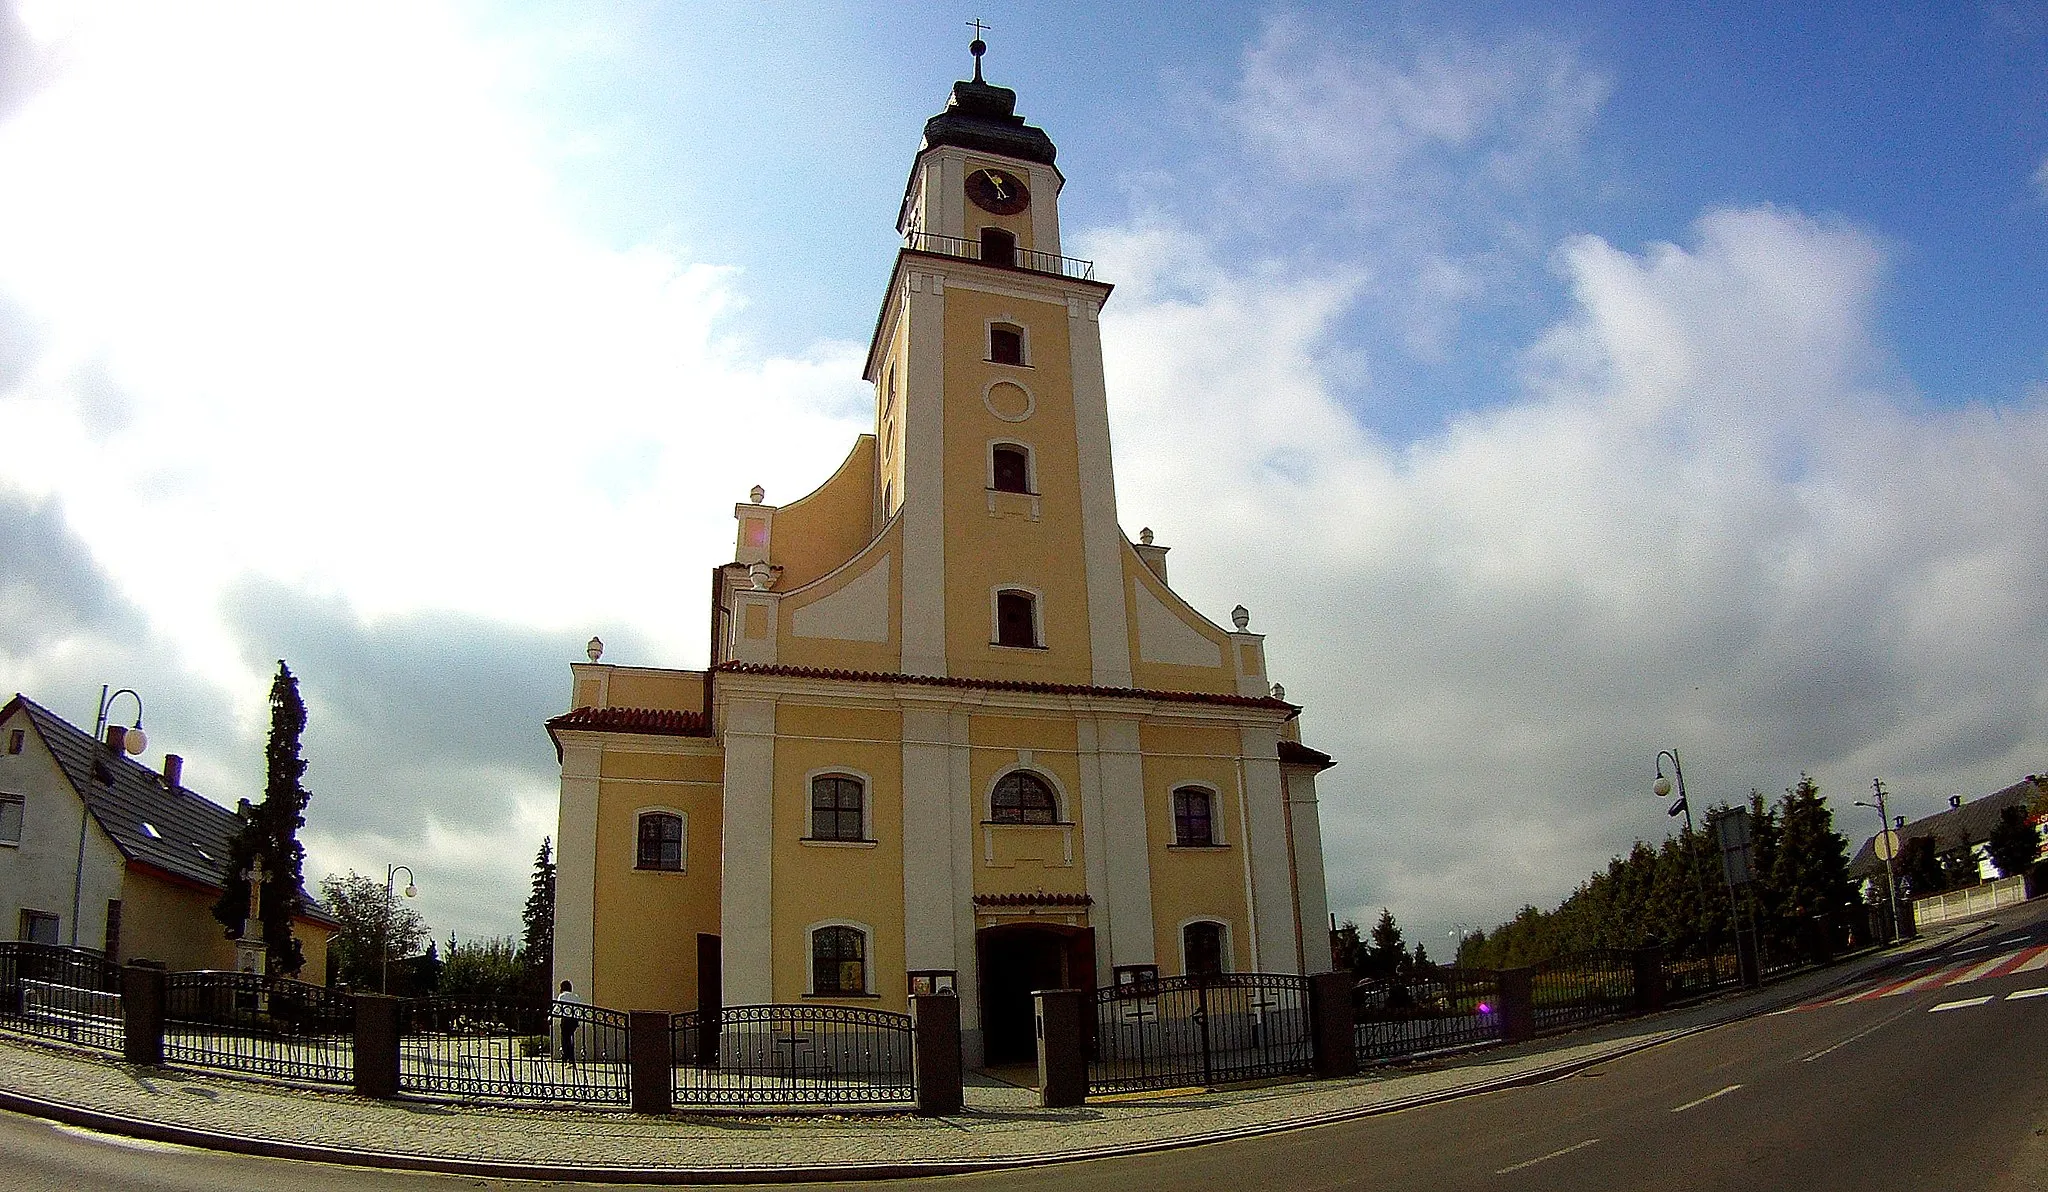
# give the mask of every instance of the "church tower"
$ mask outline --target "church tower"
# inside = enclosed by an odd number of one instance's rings
[[[555,969],[600,1004],[686,1007],[822,999],[900,1009],[915,988],[958,990],[970,1061],[1020,1059],[1030,1050],[1030,989],[1206,971],[1316,972],[1331,966],[1315,780],[1331,759],[1298,743],[1297,713],[1266,674],[1263,641],[1240,606],[1226,629],[1192,608],[1167,586],[1166,548],[1119,527],[1099,326],[1112,287],[1062,250],[1056,146],[1016,113],[1016,93],[983,80],[977,41],[975,73],[926,124],[896,217],[901,240],[865,363],[876,419],[832,477],[802,499],[775,506],[758,487],[738,506],[735,557],[712,572],[710,661],[703,671],[607,665],[594,639],[589,664],[575,664],[571,711],[548,722],[563,762]]]

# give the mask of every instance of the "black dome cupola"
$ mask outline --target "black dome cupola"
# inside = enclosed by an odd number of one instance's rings
[[[923,132],[923,148],[954,146],[1050,165],[1055,162],[1056,148],[1044,130],[1027,124],[1022,117],[1015,114],[1016,92],[983,81],[980,60],[986,45],[978,38],[970,47],[975,59],[975,78],[954,83],[945,111],[928,119]]]

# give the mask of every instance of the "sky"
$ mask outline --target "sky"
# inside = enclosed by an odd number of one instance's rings
[[[859,365],[897,243],[892,222],[922,125],[969,68],[967,19],[989,23],[987,71],[1059,145],[1065,246],[1117,286],[1102,320],[1122,521],[1171,547],[1174,584],[1214,620],[1245,603],[1312,744],[1339,759],[1319,784],[1332,909],[1366,923],[1384,906],[1422,943],[1556,901],[1610,857],[1671,826],[1649,785],[1658,750],[1678,750],[1696,809],[1815,777],[1855,842],[1873,830],[1872,779],[1910,816],[2048,769],[2048,17],[2039,5],[1445,5],[889,4],[85,4],[0,0],[0,681],[89,726],[102,683],[141,691],[153,748],[186,755],[188,784],[225,804],[260,795],[270,673],[289,659],[308,701],[308,876],[408,864],[440,937],[515,933],[534,854],[555,825],[555,760],[541,721],[567,707],[570,665],[596,633],[613,663],[701,667],[709,569],[731,552],[730,506],[757,482],[780,504],[822,483],[872,416]],[[769,425],[772,452],[721,446]]]

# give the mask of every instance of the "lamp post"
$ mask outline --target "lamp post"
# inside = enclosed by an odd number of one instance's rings
[[[1667,809],[1667,817],[1684,816],[1686,836],[1690,846],[1695,830],[1683,779],[1681,759],[1674,749],[1659,750],[1654,763],[1655,773],[1652,789],[1657,798],[1668,797],[1674,792],[1673,779],[1665,777],[1662,767],[1664,759],[1669,758],[1672,764],[1676,785],[1677,801]],[[1691,848],[1691,867],[1703,911],[1710,904],[1705,882],[1699,866],[1697,848]],[[1705,945],[1710,987],[1718,983],[1717,963],[1713,938],[1710,930]]]
[[[402,892],[407,899],[414,898],[417,893],[415,876],[407,865],[387,865],[386,897],[382,927],[380,931],[380,973],[379,994],[388,993],[388,949],[391,921],[395,907],[394,885],[396,872],[403,871],[407,873],[408,883]]]
[[[120,747],[132,756],[141,754],[147,746],[147,737],[143,729],[143,703],[139,693],[133,689],[125,688],[109,692],[109,685],[103,685],[99,702],[94,733],[95,740],[104,742],[111,719],[111,713],[114,702],[121,696],[126,695],[134,699],[136,710],[132,726],[124,728],[124,735]]]
[[[1890,826],[1891,820],[1886,805],[1886,794],[1881,779],[1873,779],[1876,802],[1855,801],[1855,805],[1877,811],[1880,817],[1880,832],[1873,842],[1873,850],[1884,865],[1890,915],[1890,942],[1896,943],[1900,937],[1900,924],[1894,867],[1899,841],[1897,832]]]

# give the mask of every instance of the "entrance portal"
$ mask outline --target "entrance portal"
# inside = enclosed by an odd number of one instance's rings
[[[982,928],[977,934],[981,1019],[984,1044],[984,1063],[990,1066],[1032,1062],[1037,1054],[1032,991],[1065,988],[1093,989],[1095,982],[1093,928],[1023,923]]]

